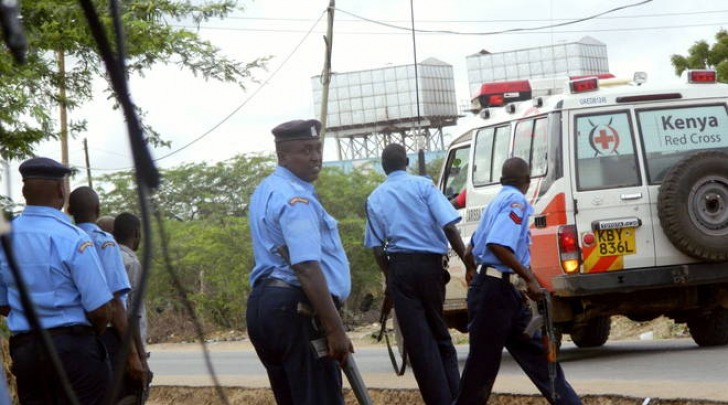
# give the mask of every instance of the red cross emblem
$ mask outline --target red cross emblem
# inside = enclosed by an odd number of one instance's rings
[[[619,147],[620,139],[618,132],[611,126],[612,119],[605,125],[597,124],[596,126],[593,122],[589,121],[592,126],[589,135],[589,141],[590,145],[595,152],[595,156],[612,153],[618,154],[617,148]]]

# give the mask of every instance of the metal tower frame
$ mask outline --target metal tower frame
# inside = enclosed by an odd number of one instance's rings
[[[442,127],[416,127],[414,128],[383,128],[375,132],[336,137],[338,152],[341,160],[353,160],[379,158],[385,146],[391,143],[398,143],[403,145],[408,153],[415,153],[422,149],[427,152],[445,150],[445,145]]]

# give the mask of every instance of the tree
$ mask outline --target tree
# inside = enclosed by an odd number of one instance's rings
[[[728,82],[728,32],[722,28],[715,36],[716,42],[711,46],[706,41],[702,40],[696,42],[689,48],[687,56],[677,55],[672,55],[671,59],[676,75],[680,76],[686,69],[704,69],[708,68],[717,70],[718,82]]]
[[[347,308],[349,312],[357,312],[362,299],[369,293],[376,296],[382,293],[381,275],[370,250],[363,245],[364,228],[366,223],[365,204],[366,198],[384,179],[383,175],[367,167],[361,168],[346,172],[338,168],[331,167],[323,169],[315,186],[321,202],[326,209],[338,222],[339,232],[349,261],[352,280],[352,291],[347,302]]]
[[[239,155],[228,160],[210,165],[206,162],[186,164],[161,172],[163,180],[159,190],[154,197],[157,205],[163,208],[166,217],[182,221],[198,219],[218,219],[229,216],[241,217],[245,216],[250,195],[260,180],[273,170],[275,163],[271,155]],[[99,177],[97,181],[97,190],[101,198],[104,212],[117,213],[123,211],[138,212],[136,188],[132,172],[118,172]]]
[[[435,183],[439,181],[440,172],[444,163],[445,157],[440,157],[430,161],[426,165],[426,172]]]
[[[5,158],[21,158],[29,155],[37,143],[45,139],[59,137],[52,114],[58,106],[64,105],[70,110],[92,99],[92,80],[97,77],[105,77],[105,72],[78,0],[35,0],[23,2],[23,23],[28,41],[28,63],[20,67],[13,64],[9,52],[0,52],[0,129],[0,153]],[[225,57],[220,50],[188,28],[171,27],[170,20],[198,24],[213,18],[224,18],[236,8],[235,0],[213,0],[206,2],[187,0],[127,0],[122,2],[122,17],[126,39],[127,66],[129,74],[142,76],[153,66],[159,64],[173,64],[203,78],[236,83],[243,87],[257,69],[265,66],[265,57],[246,63],[234,61]],[[102,20],[108,25],[111,20],[106,0],[93,0]],[[165,143],[151,128],[146,127],[150,141],[159,144]],[[85,128],[84,122],[71,122],[71,133],[81,131]],[[59,70],[57,63],[59,55],[69,60],[65,70]]]
[[[198,163],[182,165],[162,172],[162,185],[154,197],[156,206],[163,211],[163,228],[169,242],[168,251],[176,274],[193,304],[196,313],[207,327],[243,328],[246,298],[250,290],[248,279],[254,262],[247,215],[247,205],[254,189],[276,166],[272,155],[241,155],[217,164]],[[358,169],[347,173],[335,168],[324,168],[316,184],[317,194],[328,212],[337,219],[340,235],[349,260],[352,278],[352,292],[346,305],[347,313],[356,313],[363,297],[368,294],[379,296],[382,291],[382,277],[369,250],[362,245],[365,224],[364,201],[371,191],[384,179],[383,175],[369,168]],[[150,313],[151,332],[164,323],[165,317],[176,319],[185,318],[179,292],[175,289],[163,261],[158,228],[153,235],[153,260],[147,295],[150,309],[163,309],[162,314]],[[122,211],[137,212],[133,176],[128,171],[99,177],[96,182],[104,213],[116,214]]]

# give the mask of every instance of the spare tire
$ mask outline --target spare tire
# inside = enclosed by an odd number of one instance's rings
[[[708,261],[728,261],[728,154],[714,151],[696,153],[676,164],[666,175],[660,188],[657,205],[660,222],[666,236],[677,249],[691,257]]]

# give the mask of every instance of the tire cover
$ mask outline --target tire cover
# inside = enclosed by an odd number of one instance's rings
[[[677,163],[666,175],[660,188],[657,207],[660,223],[666,236],[677,249],[691,257],[708,261],[728,261],[728,154],[714,151],[696,153]]]

